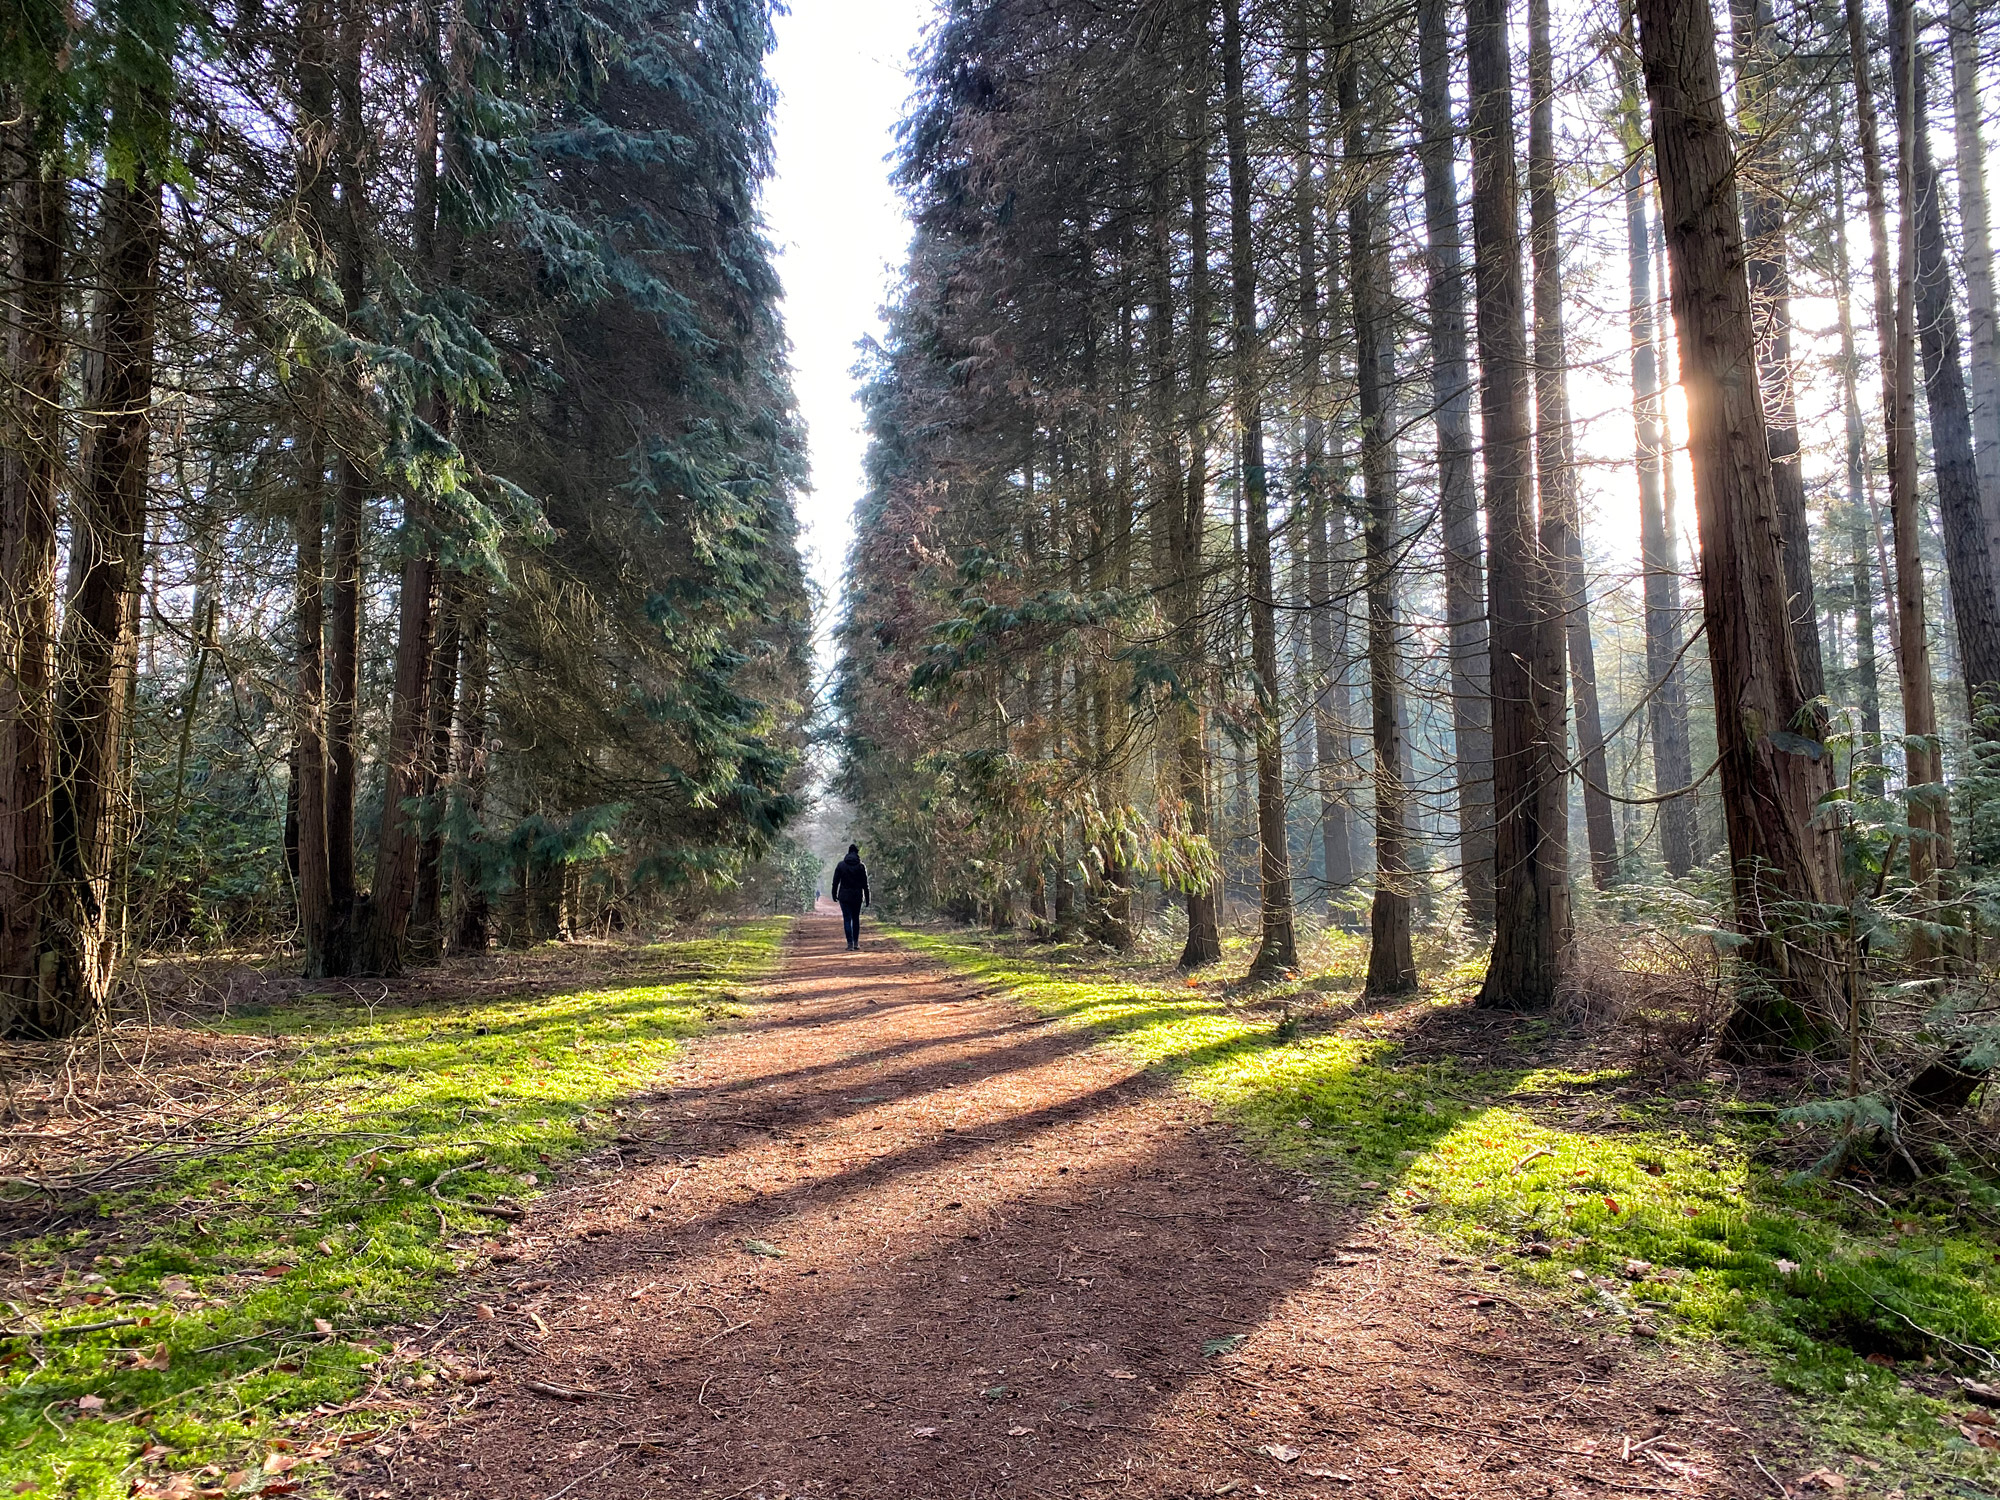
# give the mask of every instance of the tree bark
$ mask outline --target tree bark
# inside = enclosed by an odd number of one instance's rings
[[[0,625],[5,660],[0,660],[0,1036],[42,1029],[54,1010],[42,939],[54,856],[50,812],[54,725],[57,480],[61,450],[62,377],[66,351],[63,311],[64,254],[67,232],[63,182],[53,166],[44,132],[16,96],[0,93],[0,99],[22,118],[0,129],[6,199],[0,203],[9,279],[16,290],[6,330],[6,374],[12,393],[4,423],[4,455],[0,459]]]
[[[468,589],[464,578],[447,575],[439,591],[428,695],[428,715],[421,783],[416,881],[408,929],[409,960],[420,965],[437,963],[445,953],[446,931],[443,916],[444,856],[446,802],[453,771],[453,728],[455,684],[460,655],[461,603]]]
[[[1851,274],[1845,234],[1832,235],[1835,258],[1835,295],[1840,341],[1840,371],[1845,430],[1845,470],[1851,562],[1850,573],[1855,641],[1855,690],[1866,754],[1878,762],[1884,750],[1879,671],[1876,649],[1875,587],[1869,552],[1874,539],[1873,512],[1866,458],[1866,430],[1858,394],[1860,365],[1851,316]],[[1848,216],[1845,176],[1837,154],[1834,165],[1835,222],[1845,224]],[[1882,778],[1875,774],[1862,777],[1862,785],[1877,796],[1882,792]]]
[[[1396,617],[1397,515],[1395,439],[1387,395],[1394,385],[1393,344],[1387,314],[1388,256],[1377,222],[1377,189],[1364,165],[1368,143],[1359,98],[1360,51],[1348,0],[1338,0],[1329,19],[1341,58],[1336,88],[1343,131],[1343,163],[1352,186],[1347,200],[1348,300],[1353,332],[1360,455],[1366,511],[1365,554],[1375,840],[1375,881],[1370,913],[1370,948],[1365,994],[1406,995],[1418,986],[1411,936],[1412,914],[1407,824],[1408,798],[1400,687],[1400,626]]]
[[[296,566],[294,618],[295,638],[295,673],[293,795],[296,836],[299,930],[305,978],[319,978],[326,973],[329,907],[324,631],[324,560],[325,454],[316,429],[301,446],[301,471],[293,519]]]
[[[1556,601],[1555,563],[1540,540],[1531,492],[1530,369],[1525,335],[1511,63],[1507,32],[1507,0],[1469,0],[1467,34],[1476,309],[1489,540],[1490,676],[1493,697],[1496,884],[1495,942],[1478,1003],[1510,1009],[1542,1009],[1553,1002],[1568,970],[1572,942],[1564,765],[1563,636]]]
[[[1257,702],[1255,713],[1261,936],[1250,972],[1264,977],[1293,968],[1297,961],[1290,879],[1277,662],[1274,593],[1261,396],[1258,387],[1259,348],[1256,277],[1252,241],[1252,187],[1245,114],[1241,0],[1223,0],[1223,35],[1225,125],[1230,189],[1233,381],[1246,526],[1245,577]]]
[[[435,621],[436,569],[423,533],[425,519],[414,498],[406,522],[410,550],[401,567],[398,634],[389,734],[384,755],[384,801],[378,836],[374,884],[367,905],[367,922],[353,972],[373,976],[399,975],[408,959],[408,931],[416,890],[422,836],[421,815]]]
[[[1914,194],[1915,308],[1930,425],[1932,459],[1949,584],[1970,722],[1980,739],[2000,739],[1982,709],[2000,707],[2000,596],[1976,464],[1943,224],[1941,181],[1930,154],[1926,72],[1922,50],[1915,49],[1908,71],[1899,61],[1893,70],[1899,83],[1913,89],[1913,151],[1911,185]]]
[[[70,592],[60,645],[51,805],[52,874],[49,912],[43,926],[43,1001],[31,1013],[30,1029],[51,1035],[70,1035],[102,1018],[117,958],[122,914],[114,909],[113,877],[121,840],[122,752],[130,706],[128,662],[134,632],[131,607],[140,581],[146,527],[161,223],[159,183],[143,164],[133,164],[126,177],[107,180],[103,193],[99,301],[84,394],[96,427],[88,434],[71,535]]]
[[[1742,149],[1744,233],[1753,316],[1756,320],[1758,365],[1784,549],[1784,563],[1801,680],[1809,696],[1818,697],[1826,689],[1810,555],[1810,542],[1791,369],[1789,279],[1781,189],[1782,153],[1767,133],[1773,126],[1763,115],[1771,90],[1775,33],[1768,0],[1730,0],[1735,49],[1738,122],[1745,139]]]
[[[1418,150],[1423,172],[1433,417],[1438,447],[1438,486],[1443,538],[1446,624],[1449,634],[1461,869],[1468,917],[1478,928],[1491,928],[1494,912],[1492,738],[1483,546],[1479,523],[1471,416],[1473,386],[1468,366],[1462,235],[1450,97],[1452,0],[1421,0],[1417,9],[1420,125]]]
[[[295,688],[291,804],[295,841],[299,933],[305,978],[321,978],[333,972],[330,949],[335,927],[332,861],[326,637],[326,400],[322,383],[307,393],[313,404],[303,442],[293,518],[295,557]],[[298,70],[300,132],[295,169],[305,230],[317,251],[333,226],[329,152],[333,133],[333,84],[327,8],[320,0],[310,0],[300,11]]]
[[[362,539],[367,493],[365,417],[358,370],[341,372],[343,419],[336,435],[336,474],[328,598],[327,691],[328,772],[326,793],[329,873],[327,974],[350,974],[360,937],[356,927],[355,803],[359,762],[359,679],[362,625]],[[346,318],[356,317],[365,297],[366,214],[363,161],[365,142],[361,66],[366,21],[358,0],[341,0],[334,38],[333,76],[334,116],[329,123],[329,153],[340,190],[339,208],[331,223],[336,277]]]
[[[451,822],[458,852],[452,883],[453,950],[483,954],[489,943],[490,905],[487,893],[483,820],[488,765],[489,605],[484,589],[467,585],[464,624],[460,636],[455,776]]]
[[[1205,656],[1199,610],[1210,432],[1208,344],[1212,314],[1208,169],[1208,3],[1202,0],[1192,53],[1197,81],[1189,96],[1189,152],[1186,164],[1190,245],[1188,331],[1188,387],[1185,394],[1188,458],[1183,500],[1169,498],[1169,505],[1181,504],[1174,531],[1173,596],[1178,649],[1189,675],[1189,702],[1180,717],[1176,751],[1178,786],[1194,836],[1212,837],[1206,726],[1203,709]],[[1208,888],[1185,893],[1188,931],[1179,963],[1186,970],[1218,962],[1222,954],[1218,913],[1221,882],[1220,874]]]
[[[1628,305],[1642,567],[1644,575],[1645,641],[1649,688],[1648,715],[1656,795],[1664,796],[1657,813],[1662,861],[1676,878],[1689,874],[1695,863],[1694,794],[1668,795],[1691,785],[1693,776],[1682,652],[1680,577],[1677,540],[1665,484],[1666,453],[1660,371],[1656,348],[1653,254],[1644,163],[1646,147],[1637,67],[1621,62],[1621,88],[1627,158],[1624,174],[1630,300]],[[1631,42],[1629,5],[1624,19]]]
[[[1769,445],[1756,370],[1755,336],[1735,180],[1734,148],[1723,112],[1712,17],[1704,0],[1639,0],[1637,11],[1667,243],[1701,545],[1703,594],[1736,911],[1746,943],[1738,955],[1747,973],[1730,1033],[1737,1044],[1806,1043],[1824,1034],[1840,993],[1838,974],[1810,927],[1823,904],[1839,900],[1834,842],[1812,825],[1818,799],[1831,788],[1830,756],[1798,733],[1810,704],[1799,670]]]
[[[1593,883],[1601,890],[1617,883],[1618,857],[1588,604],[1567,383],[1567,358],[1553,132],[1554,81],[1548,0],[1529,0],[1528,84],[1530,95],[1528,178],[1535,367],[1536,453],[1543,545],[1554,560],[1574,707],[1576,743]]]
[[[1887,240],[1887,207],[1876,136],[1875,111],[1860,0],[1847,0],[1847,17],[1874,254],[1878,336],[1884,387],[1896,599],[1898,669],[1904,707],[1905,768],[1911,835],[1908,854],[1911,881],[1920,893],[1936,898],[1936,867],[1948,860],[1949,816],[1940,816],[1941,771],[1920,549],[1921,520],[1915,415],[1915,331],[1914,98],[1903,81],[1896,87],[1898,241],[1892,276]],[[1890,0],[1891,68],[1900,72],[1913,59],[1914,20],[1909,4]],[[1913,959],[1929,956],[1930,942],[1919,932],[1911,941]]]
[[[1980,98],[1978,21],[1973,0],[1950,0],[1949,12],[1960,223],[1963,240],[1962,263],[1967,292],[1970,392],[1975,457],[1996,579],[2000,579],[2000,324],[1996,324],[1996,308]]]
[[[1407,763],[1400,698],[1400,630],[1396,612],[1395,574],[1398,542],[1395,448],[1385,389],[1393,385],[1393,353],[1382,305],[1387,259],[1374,222],[1376,204],[1367,188],[1349,200],[1349,228],[1352,262],[1350,297],[1355,331],[1362,470],[1367,509],[1366,544],[1369,673],[1374,767],[1375,883],[1370,916],[1371,941],[1365,994],[1402,995],[1417,989],[1418,977],[1412,952]],[[1358,126],[1349,131],[1350,157],[1358,157]]]

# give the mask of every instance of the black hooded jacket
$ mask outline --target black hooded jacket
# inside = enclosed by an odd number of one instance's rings
[[[866,868],[858,855],[849,854],[835,867],[831,887],[831,896],[844,908],[857,909],[870,900]]]

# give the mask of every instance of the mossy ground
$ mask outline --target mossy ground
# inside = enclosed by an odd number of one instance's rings
[[[616,1105],[650,1085],[684,1040],[726,1009],[734,988],[772,971],[788,922],[772,918],[722,930],[706,940],[653,944],[621,965],[616,985],[498,999],[358,1009],[350,999],[314,994],[222,1024],[272,1041],[267,1064],[286,1084],[287,1119],[240,1148],[198,1158],[137,1191],[91,1201],[95,1226],[7,1245],[43,1306],[10,1305],[12,1334],[0,1343],[0,1472],[9,1491],[109,1500],[151,1485],[153,1494],[265,1494],[319,1483],[284,1434],[308,1423],[316,1436],[383,1423],[363,1412],[332,1413],[377,1387],[398,1364],[394,1325],[418,1318],[503,1223],[471,1205],[529,1198],[562,1166],[614,1133]],[[140,1321],[88,1332],[83,1327],[117,1317]]]
[[[1579,1070],[1411,1049],[1409,1036],[1463,1001],[1436,992],[1380,1007],[1357,1006],[1335,1030],[1281,1034],[1275,1011],[1236,1004],[1223,983],[1131,979],[1097,956],[1069,955],[963,929],[899,930],[902,940],[1001,994],[1104,1036],[1208,1100],[1270,1156],[1313,1175],[1330,1196],[1421,1224],[1427,1232],[1503,1266],[1606,1327],[1652,1332],[1683,1347],[1727,1345],[1759,1357],[1780,1383],[1807,1398],[1800,1406],[1826,1453],[1858,1455],[1853,1475],[1928,1493],[1984,1495],[2000,1467],[1960,1431],[1968,1403],[1951,1399],[1953,1373],[1986,1374],[1985,1352],[2000,1347],[2000,1243],[1939,1205],[1877,1205],[1864,1195],[1760,1163],[1777,1132],[1774,1110],[1734,1110],[1711,1083],[1661,1093],[1618,1068]],[[1535,1044],[1528,1059],[1562,1050]]]

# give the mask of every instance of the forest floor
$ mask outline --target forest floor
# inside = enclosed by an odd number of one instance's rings
[[[1581,1311],[1504,1272],[1499,1260],[1461,1254],[1371,1192],[1352,1202],[1259,1147],[1139,1049],[1104,1045],[1099,1030],[992,995],[937,962],[967,954],[916,934],[846,953],[832,914],[799,921],[780,976],[632,1107],[633,1133],[650,1157],[545,1196],[431,1336],[430,1355],[454,1380],[428,1394],[398,1434],[335,1462],[347,1493],[365,1500],[410,1496],[855,1497],[1286,1495],[1412,1497],[1885,1493],[1908,1481],[1863,1457],[1833,1460],[1801,1422],[1797,1403],[1747,1365],[1702,1346],[1636,1336],[1631,1319]]]
[[[1340,956],[1285,991],[1244,991],[1239,956],[1194,981],[1155,961],[942,928],[871,930],[855,955],[825,913],[712,927],[663,942],[582,942],[446,965],[394,986],[306,985],[252,960],[153,973],[150,1010],[81,1045],[0,1054],[0,1491],[84,1500],[226,1500],[249,1495],[793,1500],[1226,1495],[1343,1496],[1991,1496],[1992,1417],[1960,1391],[1946,1344],[1902,1330],[1911,1313],[1990,1348],[1996,1246],[1898,1188],[1799,1188],[1753,1156],[1778,1134],[1758,1080],[1640,1079],[1599,1031],[1472,1011],[1446,964],[1424,994],[1392,1006],[1361,1000]]]

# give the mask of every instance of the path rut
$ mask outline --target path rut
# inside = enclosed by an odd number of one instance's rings
[[[1316,1202],[1301,1181],[1258,1161],[1189,1097],[1079,1032],[1044,1022],[876,939],[847,954],[834,914],[800,919],[779,978],[751,1000],[749,1017],[695,1047],[679,1073],[633,1107],[622,1166],[547,1198],[466,1293],[467,1313],[434,1346],[445,1362],[494,1372],[490,1383],[441,1389],[406,1433],[342,1477],[353,1496],[850,1497],[854,1500],[1216,1495],[1441,1497],[1768,1493],[1741,1428],[1780,1415],[1776,1398],[1686,1371],[1668,1357],[1514,1304],[1497,1280]]]

